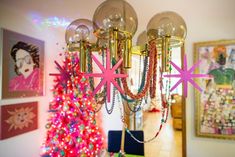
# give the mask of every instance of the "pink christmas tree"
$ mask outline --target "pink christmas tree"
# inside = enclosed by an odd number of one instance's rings
[[[89,81],[79,71],[79,61],[76,53],[67,53],[63,66],[61,66],[56,62],[55,62],[59,71],[59,74],[49,74],[55,77],[55,85],[53,91],[54,98],[50,104],[50,116],[48,122],[46,126],[47,130],[47,135],[42,147],[42,157],[91,157],[98,156],[100,152],[103,147],[103,140],[101,132],[102,131],[97,125],[95,119],[96,115],[95,110],[96,104],[89,87]]]

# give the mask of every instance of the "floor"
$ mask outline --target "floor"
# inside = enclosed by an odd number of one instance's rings
[[[172,120],[170,116],[168,120],[168,121],[163,127],[160,133],[156,139],[151,142],[145,144],[145,157],[182,157],[182,132],[180,131],[174,130],[172,126]],[[145,112],[143,122],[144,120],[144,126],[143,124],[145,140],[147,140],[155,136],[156,133],[159,127],[161,115],[160,113],[149,112]]]

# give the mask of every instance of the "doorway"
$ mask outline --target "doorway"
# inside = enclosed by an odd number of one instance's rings
[[[186,157],[186,137],[185,104],[185,99],[182,95],[183,88],[180,84],[175,90],[171,92],[170,98],[171,104],[169,110],[167,121],[163,126],[159,134],[156,139],[152,141],[145,144],[145,157]],[[153,103],[148,100],[148,105],[144,107],[144,111],[140,111],[135,114],[134,118],[130,118],[130,128],[137,130],[143,129],[144,131],[145,140],[150,139],[155,136],[159,129],[161,122],[162,117],[161,116],[161,112],[157,111],[162,109],[160,103],[155,104],[155,110],[153,110]],[[183,61],[184,52],[184,48],[172,48],[172,61],[179,66],[182,67]],[[174,78],[171,81],[171,87],[179,80]],[[176,74],[179,72],[173,68],[171,74],[175,73]],[[135,69],[134,74],[139,74],[137,69]],[[157,98],[154,101],[158,102],[159,95],[155,97]],[[134,57],[136,61],[136,64],[138,60],[138,57]],[[137,82],[133,82],[133,84],[137,84]],[[131,76],[134,78],[136,76]],[[139,80],[137,79],[132,81]],[[132,88],[135,90],[135,87]]]

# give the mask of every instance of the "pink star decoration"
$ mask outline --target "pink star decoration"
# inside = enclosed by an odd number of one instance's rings
[[[103,78],[101,82],[98,85],[93,92],[93,95],[95,95],[101,88],[106,82],[107,90],[107,101],[110,102],[110,89],[111,83],[117,88],[119,92],[123,94],[124,92],[121,88],[117,83],[115,80],[115,78],[123,78],[129,76],[126,74],[116,74],[115,71],[121,64],[123,60],[124,59],[120,59],[111,69],[110,64],[110,54],[109,50],[107,50],[106,61],[106,70],[102,65],[93,54],[92,57],[92,58],[98,66],[101,69],[102,73],[94,73],[86,74],[86,76],[91,77],[101,77]]]
[[[58,69],[60,73],[51,73],[48,75],[53,76],[60,76],[60,80],[58,82],[55,86],[56,89],[60,83],[65,89],[67,93],[67,82],[70,81],[71,81],[71,76],[76,73],[75,71],[77,70],[75,69],[78,64],[76,63],[78,63],[77,61],[74,65],[73,63],[73,66],[69,68],[69,64],[68,66],[69,63],[67,59],[64,61],[65,65],[66,66],[62,66],[56,61],[53,62],[56,64],[57,68]]]
[[[176,74],[164,75],[164,77],[177,77],[181,79],[169,90],[172,91],[182,82],[183,82],[184,88],[183,94],[186,98],[187,96],[187,90],[188,86],[187,82],[191,83],[193,86],[201,92],[202,92],[202,89],[200,87],[192,78],[203,77],[209,77],[209,75],[205,74],[192,74],[192,73],[196,68],[197,67],[198,67],[201,61],[200,60],[196,63],[188,70],[187,69],[187,63],[186,54],[184,57],[184,62],[183,69],[180,69],[180,67],[178,67],[175,63],[170,61],[170,64],[174,66],[175,68],[180,74]]]
[[[70,79],[70,74],[67,70],[67,66],[68,64],[67,60],[65,63],[65,67],[60,66],[58,62],[56,61],[53,62],[56,64],[57,68],[58,69],[60,73],[59,74],[51,73],[48,75],[53,76],[61,76],[61,80],[56,84],[55,88],[60,84],[67,86],[66,85],[67,81],[71,80]]]

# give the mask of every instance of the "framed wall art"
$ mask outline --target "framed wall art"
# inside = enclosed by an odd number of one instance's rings
[[[197,82],[203,90],[201,93],[196,90],[195,89],[196,110],[196,135],[202,137],[206,137],[228,139],[235,139],[235,40],[219,40],[221,41],[199,42],[194,44],[194,62],[201,60],[200,66],[195,73],[207,74],[210,76],[207,78],[200,78],[196,79]]]
[[[2,99],[9,98],[14,98],[35,96],[39,96],[43,95],[43,79],[44,57],[44,42],[40,40],[18,33],[5,29],[1,29],[1,37],[2,39],[1,48],[2,66],[1,64],[2,78]]]
[[[7,105],[3,105],[1,106],[0,123],[0,139],[4,139],[8,138],[21,134],[34,130],[38,128],[38,103],[36,102],[30,102],[26,103],[12,104]]]

